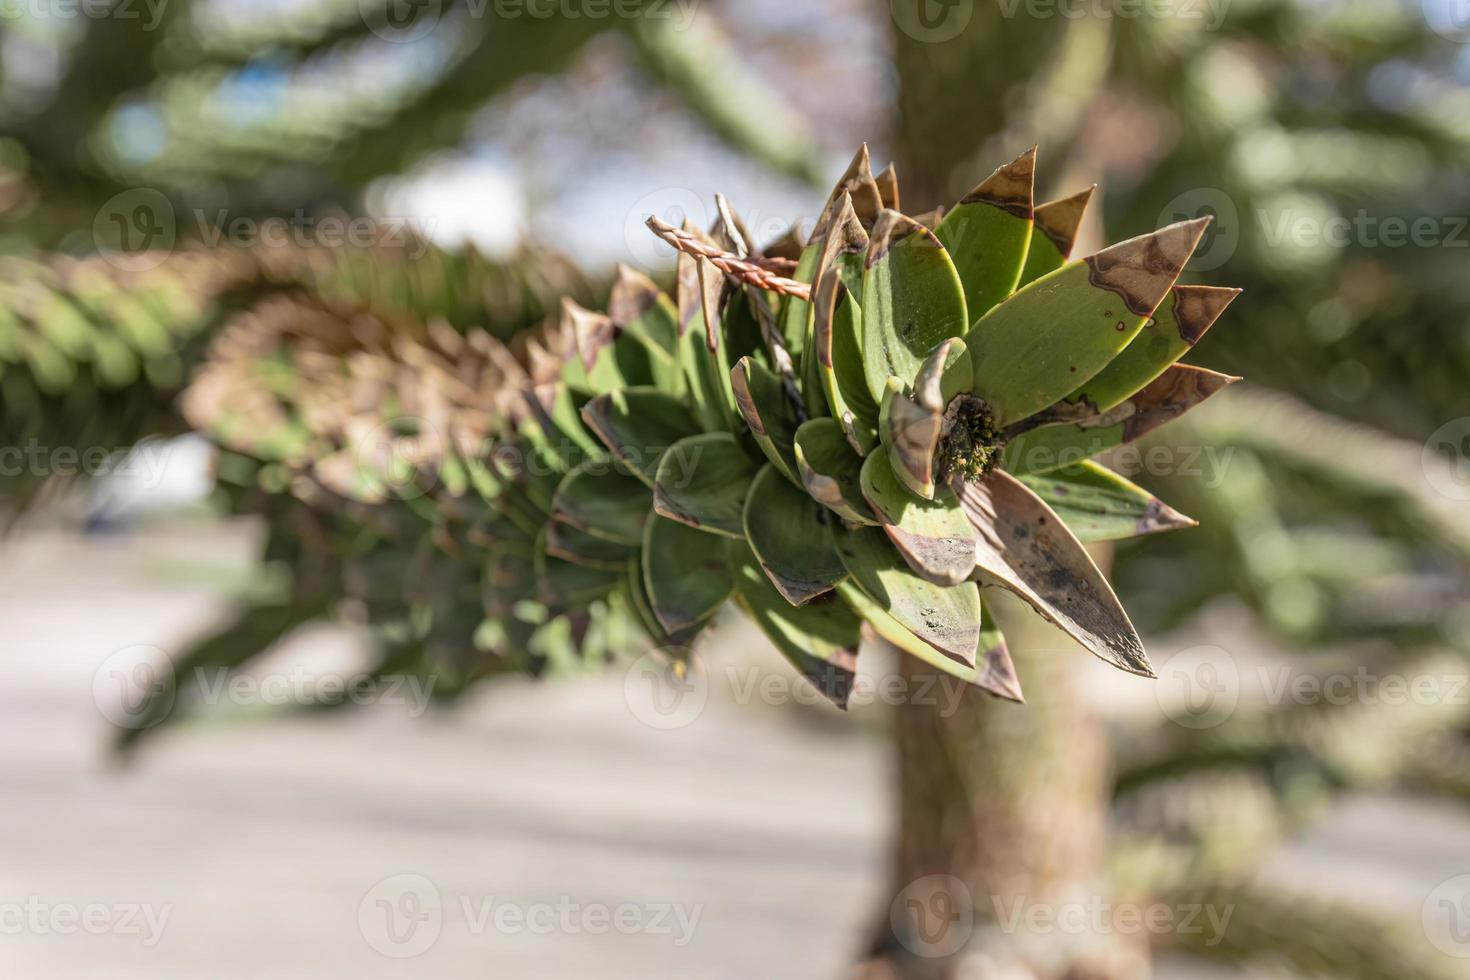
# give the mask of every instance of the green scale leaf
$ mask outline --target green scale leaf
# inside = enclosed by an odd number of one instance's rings
[[[935,235],[949,252],[962,284],[969,317],[976,320],[1014,292],[1022,275],[1032,237],[1033,194],[1036,147],[995,171],[946,215],[935,230]]]
[[[733,435],[720,432],[689,437],[674,444],[661,460],[655,481],[653,506],[663,517],[700,530],[737,538],[744,536],[743,513],[746,496],[758,469]]]
[[[603,394],[589,402],[582,410],[583,419],[621,463],[650,488],[654,487],[659,463],[669,448],[682,439],[699,434],[698,423],[683,402],[654,388],[632,387]]]
[[[782,478],[773,465],[767,464],[751,483],[744,510],[744,533],[749,546],[773,584],[791,605],[802,605],[830,591],[846,573],[826,530],[827,519],[821,506],[812,497]]]
[[[1195,522],[1169,507],[1152,494],[1096,462],[1091,460],[1047,474],[1021,477],[1021,481],[1051,507],[1081,542],[1121,540],[1166,531],[1195,526]]]
[[[897,551],[917,574],[939,585],[952,585],[966,579],[975,567],[976,545],[975,534],[953,495],[946,490],[938,499],[926,499],[912,492],[899,481],[887,450],[881,448],[870,454],[861,471],[861,491]]]
[[[1202,235],[1208,218],[1175,224],[1154,233],[1126,241],[1052,273],[1028,285],[980,318],[966,337],[974,372],[974,393],[987,402],[999,426],[1012,424],[1050,406],[1103,369],[1135,336],[1168,291]]]
[[[731,373],[731,382],[738,408],[757,444],[773,465],[794,484],[800,485],[794,451],[795,433],[800,423],[787,389],[780,376],[747,355],[741,358]]]
[[[604,456],[584,463],[566,475],[558,486],[552,501],[552,518],[597,537],[621,544],[636,546],[642,542],[644,524],[653,498],[649,488],[639,480],[618,470],[609,458]]]
[[[804,485],[811,497],[847,521],[860,524],[876,524],[861,490],[861,472],[863,461],[846,439],[841,426],[832,418],[811,419],[797,429],[794,447],[798,468]]]
[[[978,586],[969,581],[951,586],[939,586],[920,578],[910,570],[881,530],[869,527],[834,527],[831,533],[841,562],[862,594],[902,628],[951,660],[970,668],[975,666],[982,621]]]
[[[649,606],[661,625],[673,635],[701,629],[730,596],[734,586],[731,567],[726,551],[707,535],[677,522],[651,514],[646,526],[641,565]]]
[[[762,571],[750,549],[743,542],[730,541],[727,548],[734,568],[735,596],[738,603],[778,649],[802,675],[839,708],[846,708],[855,676],[856,660],[861,637],[861,619],[835,595],[820,596],[801,606],[792,606]]]
[[[1088,203],[1097,186],[1093,186],[1066,198],[1036,206],[1033,217],[1034,228],[1020,282],[1022,286],[1064,266],[1070,258]]]
[[[1102,413],[1090,413],[1086,404],[1061,403],[1052,414],[1041,414],[1028,421],[1041,426],[1019,434],[1006,445],[1003,468],[1016,476],[1046,472],[1069,466],[1139,438],[1179,416],[1238,379],[1196,367],[1175,364],[1130,399]]]
[[[946,339],[963,335],[968,325],[964,292],[950,256],[932,232],[906,216],[887,210],[881,213],[870,240],[866,261],[862,299],[864,364],[868,389],[875,403],[881,403],[890,376],[910,383],[929,354]]]

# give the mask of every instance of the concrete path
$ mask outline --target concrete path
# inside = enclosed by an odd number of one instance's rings
[[[0,572],[0,977],[129,980],[484,980],[488,978],[840,978],[880,901],[888,771],[882,743],[862,720],[844,725],[800,706],[739,707],[716,689],[689,724],[663,731],[623,675],[543,685],[515,682],[487,691],[461,710],[413,719],[401,704],[253,725],[218,721],[165,734],[126,771],[108,764],[98,675],[117,651],[139,644],[169,648],[222,615],[221,585],[249,563],[251,537],[200,525],[89,539],[38,531],[4,545]],[[1290,849],[1279,866],[1353,885],[1387,883],[1398,901],[1418,901],[1452,866],[1470,870],[1470,824],[1460,815],[1371,799],[1350,804],[1313,839]],[[340,669],[357,655],[351,635],[323,630],[298,639],[274,660],[276,670],[301,661]],[[759,667],[783,671],[755,636],[732,623],[722,641]],[[1165,980],[1240,977],[1175,965],[1162,970]]]

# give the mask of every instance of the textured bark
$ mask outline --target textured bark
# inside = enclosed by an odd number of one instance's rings
[[[892,892],[898,908],[883,909],[871,960],[858,975],[866,978],[1024,980],[1140,980],[1148,976],[1146,951],[1124,937],[1047,926],[1034,933],[1024,925],[1033,912],[1048,914],[1108,900],[1100,871],[1105,842],[1109,772],[1106,741],[1100,723],[1081,706],[1073,680],[1082,651],[1061,649],[1055,636],[1039,623],[1012,633],[1011,647],[1028,698],[1025,705],[1008,704],[969,688],[953,705],[903,704],[893,717],[898,769],[899,835]],[[905,656],[902,667],[916,691],[927,667]]]

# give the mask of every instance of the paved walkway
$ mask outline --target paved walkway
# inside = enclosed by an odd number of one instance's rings
[[[219,721],[165,734],[127,771],[111,766],[102,750],[108,729],[92,695],[97,667],[118,649],[141,643],[167,648],[222,614],[221,585],[246,565],[250,538],[199,526],[85,540],[41,531],[9,543],[0,554],[0,699],[0,912],[0,977],[129,980],[457,980],[461,978],[840,977],[880,900],[887,772],[882,743],[865,724],[833,724],[815,710],[737,707],[715,693],[695,722],[675,731],[658,731],[630,711],[620,677],[537,685],[514,682],[485,692],[462,710],[413,720],[402,709],[380,708],[249,725]],[[1365,873],[1413,898],[1433,887],[1450,861],[1470,871],[1470,836],[1465,819],[1382,801],[1360,801],[1285,858],[1291,866],[1360,882]],[[298,639],[278,662],[350,663],[357,649],[346,634],[324,630]],[[756,638],[731,625],[723,642],[765,657]],[[1239,977],[1168,966],[1164,979]]]

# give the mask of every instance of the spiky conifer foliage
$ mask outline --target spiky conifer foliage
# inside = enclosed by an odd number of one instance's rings
[[[672,296],[637,271],[621,269],[604,314],[567,302],[558,329],[514,353],[490,336],[312,309],[297,299],[257,311],[222,336],[188,398],[189,417],[232,454],[266,464],[249,478],[271,480],[328,515],[335,495],[423,546],[423,569],[469,569],[481,595],[472,617],[414,571],[394,598],[416,591],[493,657],[524,663],[545,657],[549,638],[578,639],[597,621],[635,622],[667,656],[684,661],[718,610],[733,599],[807,678],[839,705],[845,704],[865,630],[945,672],[1015,700],[1022,694],[1003,638],[985,610],[981,586],[1010,589],[1098,656],[1132,673],[1151,672],[1139,638],[1082,543],[1152,533],[1191,523],[1144,491],[1088,460],[1189,409],[1233,379],[1175,364],[1235,293],[1174,284],[1204,225],[1185,222],[1069,262],[1086,195],[1032,207],[1033,151],[995,172],[946,215],[903,216],[892,170],[874,177],[864,148],[832,193],[810,238],[787,254],[761,252],[725,201],[710,232],[649,223],[680,251]]]

